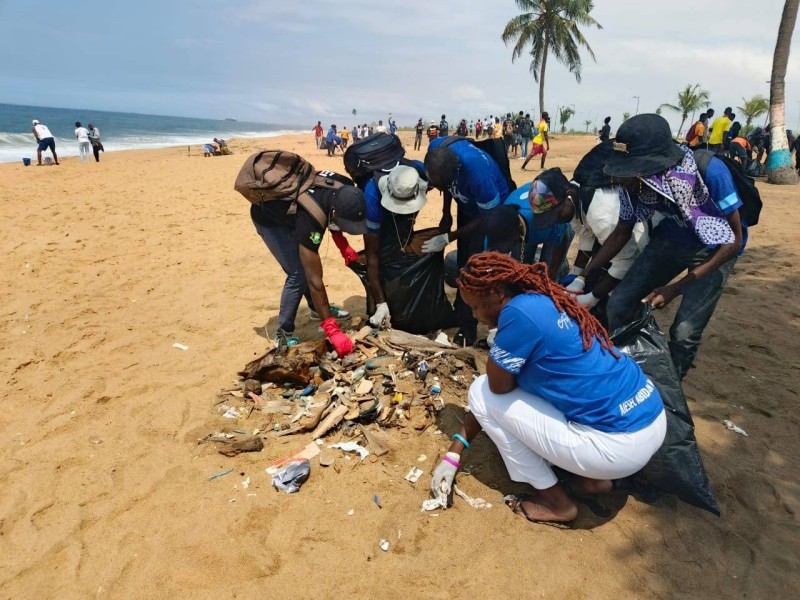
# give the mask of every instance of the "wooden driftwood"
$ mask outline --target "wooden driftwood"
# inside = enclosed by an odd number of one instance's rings
[[[269,382],[280,384],[306,385],[311,380],[310,368],[317,365],[320,361],[321,357],[327,350],[326,340],[322,339],[314,342],[305,342],[292,347],[283,355],[278,355],[274,348],[259,358],[247,364],[244,370],[238,374],[247,379],[253,379],[263,382]]]

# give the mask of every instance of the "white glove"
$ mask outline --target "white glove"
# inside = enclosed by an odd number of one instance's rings
[[[441,495],[448,495],[452,489],[454,479],[458,468],[449,462],[442,460],[433,473],[431,484],[431,489],[434,496],[438,497]],[[460,455],[453,452],[448,452],[445,456],[458,464],[460,461]]]
[[[369,320],[370,324],[374,327],[388,326],[391,315],[389,310],[388,303],[384,302],[377,305],[375,312]]]
[[[570,292],[580,292],[584,290],[585,284],[585,279],[581,276],[577,276],[565,289]]]
[[[422,246],[422,253],[433,253],[441,251],[445,249],[449,242],[449,233],[442,233],[424,242]]]
[[[493,328],[488,331],[487,339],[486,340],[487,344],[490,348],[494,345],[495,339],[497,332],[497,328]]]
[[[590,293],[579,295],[576,298],[577,302],[588,310],[592,308],[599,303],[600,299],[595,296],[592,292],[588,292]]]

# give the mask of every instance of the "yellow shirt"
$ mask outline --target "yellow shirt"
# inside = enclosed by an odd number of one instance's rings
[[[349,138],[349,132],[345,129],[340,133],[340,137],[344,140],[348,140]]]
[[[533,142],[534,144],[543,145],[544,143],[544,137],[548,130],[548,126],[546,121],[543,118],[538,125],[538,134],[534,137]]]
[[[711,131],[708,143],[711,145],[722,144],[725,134],[730,130],[732,123],[730,119],[727,116],[723,115],[714,120]]]
[[[495,122],[493,126],[494,128],[492,137],[496,139],[502,139],[503,137],[503,125],[504,124]]]

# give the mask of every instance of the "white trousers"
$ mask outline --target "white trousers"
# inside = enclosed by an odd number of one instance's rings
[[[663,411],[653,423],[636,432],[609,433],[568,421],[560,411],[543,399],[518,388],[507,394],[494,394],[489,388],[487,375],[483,375],[474,381],[469,390],[469,408],[491,440],[496,444],[512,480],[528,483],[537,489],[547,489],[556,484],[557,479],[550,465],[555,465],[571,473],[593,479],[619,479],[633,474],[642,469],[662,444],[666,431],[666,417]]]
[[[91,160],[91,142],[79,142],[79,146],[80,162],[89,161]]]

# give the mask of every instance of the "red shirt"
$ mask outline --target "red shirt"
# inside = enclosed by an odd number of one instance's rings
[[[314,127],[313,131],[314,131],[316,137],[321,137],[323,133],[323,128],[319,124]]]

